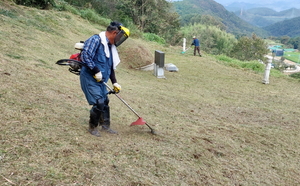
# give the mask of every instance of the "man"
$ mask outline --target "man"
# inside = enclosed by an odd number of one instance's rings
[[[109,78],[113,85],[114,90],[117,94],[121,90],[121,86],[117,82],[115,75],[115,70],[120,61],[118,53],[116,47],[123,43],[129,36],[130,34],[129,30],[120,23],[116,22],[111,22],[107,29],[99,34],[94,35],[85,41],[83,49],[81,53],[81,61],[87,65],[83,66],[80,73],[80,79],[81,87],[89,104],[93,105],[90,111],[89,129],[88,130],[91,134],[100,138],[100,134],[97,128],[99,124],[102,126],[102,130],[114,134],[118,133],[110,128],[110,115],[109,100],[107,94],[107,89],[104,83],[101,82],[107,82]]]
[[[200,43],[199,39],[196,38],[196,36],[193,36],[193,44],[192,42],[191,46],[194,45],[195,46],[194,49],[194,57],[196,54],[196,50],[197,50],[200,57],[202,56],[200,53]]]

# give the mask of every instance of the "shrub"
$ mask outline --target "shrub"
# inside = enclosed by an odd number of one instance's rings
[[[253,33],[252,37],[248,37],[246,36],[239,38],[238,42],[236,43],[235,44],[230,53],[229,52],[230,57],[233,57],[243,61],[256,60],[264,60],[264,55],[268,53],[268,50],[266,46],[267,46],[264,40],[258,37],[254,34]]]
[[[241,61],[237,59],[231,58],[225,55],[219,55],[215,57],[217,58],[216,59],[223,62],[224,64],[232,67],[239,68],[250,69],[256,72],[264,72],[265,66],[265,65],[257,61]]]
[[[201,50],[206,52],[206,53],[215,55],[222,54],[228,55],[228,54],[232,49],[234,45],[237,41],[234,35],[228,33],[215,26],[211,26],[198,24],[193,24],[195,25],[186,26],[181,28],[180,32],[184,38],[186,38],[188,44],[192,43],[192,36],[197,36],[201,43]]]
[[[64,1],[57,1],[55,8],[59,11],[66,11],[71,12],[71,13],[76,15],[80,15],[80,13],[78,9],[70,5]]]
[[[296,79],[300,79],[300,73],[294,73],[290,75],[289,76]]]
[[[94,10],[90,9],[84,9],[86,10],[81,10],[80,13],[82,18],[86,19],[94,23],[96,23],[102,25],[109,25],[111,21],[108,19],[102,17],[97,14]]]
[[[166,43],[164,39],[157,35],[153,33],[144,33],[143,36],[144,39],[148,41],[152,41],[156,42],[160,44],[164,44]]]
[[[14,0],[15,3],[19,5],[21,5],[33,7],[44,9],[49,9],[52,5],[52,7],[56,5],[55,4],[54,0]]]
[[[265,65],[260,63],[256,61],[251,61],[249,62],[242,62],[241,67],[243,68],[250,69],[256,72],[264,72],[265,68]]]

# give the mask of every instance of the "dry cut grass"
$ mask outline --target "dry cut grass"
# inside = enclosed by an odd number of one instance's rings
[[[141,46],[146,55],[153,55],[157,49],[165,52],[166,63],[173,63],[179,68],[179,72],[165,72],[166,79],[159,79],[154,76],[152,71],[140,71],[128,68],[131,56],[143,56],[135,50],[127,50],[121,53],[125,62],[117,69],[117,77],[124,90],[119,94],[154,128],[158,131],[160,135],[151,135],[147,126],[128,126],[138,118],[121,102],[114,95],[110,96],[112,127],[118,131],[120,135],[110,135],[102,132],[102,137],[97,138],[86,132],[90,107],[87,103],[80,89],[78,77],[68,72],[66,68],[54,64],[58,59],[67,58],[75,51],[73,47],[74,43],[86,38],[104,28],[89,23],[75,16],[65,12],[45,11],[11,5],[7,2],[0,2],[0,10],[11,14],[1,14],[0,40],[2,48],[0,54],[0,104],[1,110],[0,131],[0,185],[126,185],[130,186],[145,185],[300,185],[299,139],[299,82],[289,78],[279,78],[271,77],[269,86],[261,83],[263,75],[249,71],[227,67],[217,62],[211,56],[195,57],[190,53],[181,54],[180,48],[172,47],[167,48],[133,39],[129,44]]]

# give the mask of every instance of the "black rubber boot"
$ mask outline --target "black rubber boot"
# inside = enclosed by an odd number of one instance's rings
[[[110,107],[107,105],[104,106],[104,111],[101,116],[102,116],[99,121],[99,125],[103,126],[102,127],[102,130],[112,134],[117,134],[117,131],[112,130],[110,127]]]
[[[101,115],[101,111],[100,111],[95,107],[93,107],[90,111],[89,129],[88,130],[91,134],[97,137],[100,137],[101,136],[98,130],[97,125],[98,127],[98,122]]]

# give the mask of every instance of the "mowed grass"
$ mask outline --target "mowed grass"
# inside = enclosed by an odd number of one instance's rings
[[[80,88],[78,76],[69,73],[67,68],[54,64],[57,60],[67,58],[76,51],[73,47],[76,42],[84,40],[105,28],[88,22],[66,12],[46,11],[11,5],[7,2],[0,2],[0,9],[6,14],[0,14],[1,25],[0,30],[0,104],[1,110],[0,131],[0,185],[126,185],[130,186],[145,185],[295,185],[300,185],[299,139],[299,81],[288,77],[270,77],[270,85],[261,84],[263,75],[250,70],[238,69],[227,66],[204,54],[202,58],[192,55],[191,51],[181,55],[181,47],[164,47],[132,38],[120,47],[120,53],[123,60],[116,73],[123,90],[119,95],[141,115],[159,134],[153,136],[147,126],[128,126],[138,118],[114,95],[110,95],[111,116],[112,128],[118,131],[120,135],[112,135],[102,132],[99,139],[87,133],[89,111],[89,107]],[[156,78],[151,71],[142,71],[129,68],[132,57],[137,55],[144,56],[154,55],[155,49],[165,52],[165,63],[173,63],[179,68],[179,72],[165,72],[165,79]],[[142,50],[137,50],[135,46],[143,46]]]

